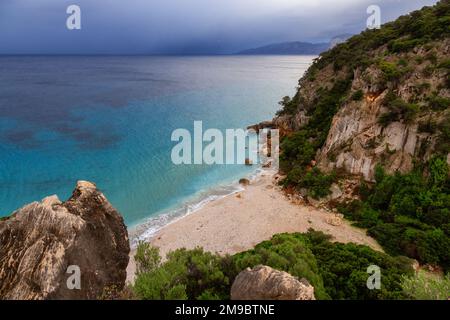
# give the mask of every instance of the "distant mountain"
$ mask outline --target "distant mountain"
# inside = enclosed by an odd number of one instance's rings
[[[319,43],[297,42],[284,42],[280,43],[272,44],[261,47],[246,50],[238,52],[237,54],[245,55],[276,54],[284,55],[297,54],[306,54],[317,55],[329,49],[330,47],[330,43]]]

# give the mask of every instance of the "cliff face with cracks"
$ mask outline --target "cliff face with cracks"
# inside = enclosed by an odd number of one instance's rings
[[[14,212],[10,217],[4,218],[0,221],[0,299],[95,299],[101,296],[105,288],[112,287],[120,290],[124,286],[130,249],[127,230],[122,217],[111,205],[102,193],[91,182],[79,181],[70,199],[62,203],[57,196],[48,197],[39,202],[32,203]],[[66,282],[73,273],[67,273],[69,266],[78,266],[80,273],[80,289],[70,289]]]
[[[284,108],[274,120],[282,135],[288,136],[310,125],[311,139],[318,145],[313,162],[324,172],[338,171],[357,176],[361,176],[368,181],[373,181],[375,165],[380,164],[390,173],[398,171],[404,173],[411,171],[416,163],[424,163],[436,155],[445,156],[450,165],[449,135],[450,131],[450,103],[449,74],[450,39],[444,23],[438,22],[449,18],[449,3],[443,0],[437,7],[422,9],[385,26],[381,30],[367,31],[334,48],[317,59],[299,83],[299,89],[295,97],[283,102]],[[322,93],[332,89],[336,82],[344,79],[350,82],[347,91],[342,91],[324,140],[317,143],[315,132],[321,130],[310,123]],[[420,22],[421,30],[411,24],[416,21]]]
[[[385,76],[377,65],[370,66],[364,70],[357,68],[354,73],[350,92],[362,92],[362,99],[357,101],[349,99],[343,103],[333,119],[327,139],[323,147],[317,153],[318,166],[325,171],[343,168],[347,173],[361,175],[367,180],[373,180],[375,164],[381,163],[391,173],[398,171],[405,173],[412,170],[415,160],[422,162],[429,160],[435,153],[440,134],[439,130],[427,131],[419,128],[432,122],[437,126],[442,125],[450,119],[448,106],[443,110],[434,110],[426,105],[427,98],[436,93],[439,97],[450,98],[450,90],[445,85],[448,70],[440,68],[431,73],[427,71],[432,65],[432,61],[426,61],[427,51],[424,47],[420,47],[407,53],[397,54],[386,57],[385,61],[393,65],[406,60],[409,66],[406,74],[396,82],[385,87],[379,86]],[[398,119],[386,124],[382,123],[380,119],[391,112],[392,102],[387,102],[387,96],[392,92],[404,103],[415,104],[418,108],[413,119]],[[444,61],[450,54],[450,38],[442,42],[429,43],[433,48],[437,61]],[[381,54],[387,50],[385,46],[377,50]]]

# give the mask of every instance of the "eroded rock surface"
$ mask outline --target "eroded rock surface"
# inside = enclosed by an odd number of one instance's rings
[[[231,299],[234,300],[315,300],[314,293],[314,287],[309,284],[305,279],[298,280],[288,273],[276,270],[266,266],[257,266],[252,269],[248,268],[240,273],[236,278],[231,289]]]
[[[122,217],[112,206],[94,184],[84,181],[79,181],[70,199],[62,203],[57,196],[48,197],[39,202],[34,202],[14,212],[11,216],[0,221],[0,299],[95,299],[100,297],[105,287],[123,288],[125,281],[130,249],[127,230]],[[68,289],[67,281],[74,284],[74,271],[67,273],[69,266],[79,266],[81,289]]]

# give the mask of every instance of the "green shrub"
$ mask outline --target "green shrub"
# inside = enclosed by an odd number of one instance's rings
[[[279,105],[283,108],[276,114],[280,115],[285,114],[294,114],[298,106],[296,103],[295,99],[291,99],[289,96],[285,96],[279,103]]]
[[[404,74],[404,71],[403,71],[396,66],[396,64],[390,62],[384,61],[379,62],[379,67],[383,74],[385,81],[396,81],[400,79]]]
[[[310,188],[311,195],[315,197],[322,197],[327,195],[332,176],[322,175],[317,169],[310,172],[306,169],[314,158],[318,148],[322,147],[326,139],[331,123],[333,117],[337,111],[339,105],[343,102],[351,84],[350,78],[342,80],[342,79],[336,81],[330,90],[322,89],[318,90],[314,108],[309,111],[309,121],[302,129],[285,138],[281,143],[280,168],[287,176],[284,182],[285,186],[301,187]]]
[[[314,147],[312,143],[310,142],[308,133],[304,129],[295,133],[291,136],[283,140],[281,145],[282,153],[280,159],[280,166],[283,171],[288,172],[294,168],[303,168],[309,164],[314,157],[316,152]]]
[[[136,259],[137,269],[141,271],[137,273],[133,289],[138,298],[142,299],[157,300],[162,299],[166,300],[181,299],[209,299],[216,298],[225,299],[229,297],[230,287],[231,286],[230,279],[234,279],[236,271],[229,257],[221,257],[217,255],[206,252],[199,248],[193,250],[179,249],[168,254],[165,262],[161,263],[159,256],[156,258],[155,253],[158,249],[150,249],[148,245],[140,244],[137,251],[141,253],[144,252],[150,252],[150,254],[140,254]],[[147,266],[151,266],[148,270]]]
[[[445,59],[445,60],[441,62],[438,66],[440,68],[445,69],[450,71],[450,59]]]
[[[305,234],[283,234],[275,235],[271,240],[260,243],[252,250],[234,255],[234,258],[239,270],[261,264],[280,270],[285,271],[299,278],[306,278],[315,288],[315,295],[317,299],[373,299],[395,299],[404,297],[400,282],[403,275],[412,275],[411,260],[404,258],[394,258],[365,246],[352,244],[332,243],[329,236],[321,232],[310,230]],[[382,290],[368,290],[367,285],[368,274],[366,269],[371,265],[378,265],[382,271]]]
[[[433,65],[437,64],[437,57],[436,52],[432,51],[430,53],[429,51],[425,57],[428,61],[430,61]]]
[[[450,117],[446,117],[443,121],[439,123],[438,128],[440,132],[437,143],[436,144],[436,150],[435,150],[438,155],[446,156],[450,151]]]
[[[431,109],[436,111],[445,110],[449,108],[450,108],[450,99],[445,97],[441,97],[436,95],[427,98],[429,106]]]
[[[140,273],[151,272],[160,266],[161,259],[158,248],[153,246],[148,243],[144,242],[139,242],[134,259],[135,259],[136,263],[136,273]]]
[[[428,121],[423,121],[419,123],[418,131],[421,133],[428,133],[432,134],[436,133],[437,129],[437,123],[431,119],[426,120]]]
[[[450,267],[450,236],[448,228],[450,221],[450,180],[448,176],[449,169],[444,157],[435,157],[429,161],[428,168],[419,168],[408,174],[401,174],[387,175],[379,165],[376,169],[375,174],[376,183],[370,188],[364,191],[363,201],[356,201],[340,206],[339,210],[348,218],[356,221],[357,225],[368,228],[368,234],[377,239],[387,252],[394,255],[402,254],[426,263],[440,265],[447,271]],[[424,169],[428,174],[423,174]]]
[[[420,270],[417,275],[411,276],[403,276],[401,285],[405,294],[409,299],[422,300],[448,300],[450,297],[450,274],[448,274],[442,278],[439,276]]]
[[[362,100],[364,96],[364,92],[361,90],[357,90],[359,91],[354,92],[351,98],[354,101],[360,101]]]
[[[324,174],[316,167],[311,170],[306,172],[297,182],[297,188],[307,188],[309,196],[315,199],[319,199],[325,197],[331,193],[330,188],[335,179],[335,174],[328,175]]]
[[[379,121],[380,125],[386,126],[393,122],[403,120],[408,123],[415,119],[416,116],[420,110],[420,107],[416,104],[407,103],[397,96],[392,92],[392,91],[388,93],[382,103],[390,110],[380,116]]]
[[[308,242],[302,234],[280,234],[274,236],[271,240],[260,243],[252,250],[234,255],[234,259],[238,269],[242,270],[248,267],[254,267],[258,265],[266,265],[278,270],[285,271],[299,278],[305,278],[315,287],[315,295],[317,299],[330,299],[323,286],[323,280],[319,273],[318,265],[314,256],[308,246]]]
[[[390,42],[388,46],[389,50],[393,53],[396,53],[408,51],[421,44],[423,42],[419,39],[397,39],[399,40],[394,40]]]
[[[404,297],[401,285],[402,276],[412,275],[411,261],[403,257],[394,258],[361,245],[335,243],[330,241],[331,237],[321,232],[310,230],[305,234],[280,234],[273,236],[271,240],[262,242],[250,250],[230,256],[223,257],[205,252],[200,248],[193,250],[179,249],[168,254],[166,261],[162,263],[157,250],[146,244],[141,243],[138,248],[139,253],[136,259],[138,266],[135,283],[132,288],[133,296],[139,299],[194,299],[205,300],[228,299],[232,283],[239,272],[249,267],[252,268],[258,265],[266,265],[278,270],[285,271],[300,279],[304,278],[314,286],[315,298],[321,299],[396,299]],[[366,285],[369,275],[366,269],[371,265],[380,266],[382,273],[382,290],[369,290]]]
[[[397,61],[397,65],[401,67],[407,67],[408,65],[408,61],[406,59],[402,58]]]

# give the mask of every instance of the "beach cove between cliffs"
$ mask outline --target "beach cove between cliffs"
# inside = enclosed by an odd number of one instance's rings
[[[267,170],[260,173],[249,185],[242,188],[243,190],[215,200],[211,201],[198,210],[175,221],[163,227],[148,239],[150,243],[160,249],[160,254],[164,257],[170,252],[180,248],[193,249],[200,246],[206,251],[217,253],[222,255],[238,253],[253,248],[256,244],[269,239],[276,234],[283,233],[306,232],[311,228],[323,232],[332,236],[334,241],[345,243],[351,242],[366,245],[376,250],[381,251],[380,247],[375,240],[366,235],[365,230],[354,227],[347,221],[343,220],[339,226],[331,225],[328,220],[335,214],[324,209],[320,209],[304,204],[298,204],[290,200],[277,183],[279,176],[273,170]],[[127,282],[132,283],[134,279],[136,268],[134,260],[135,249],[130,254],[130,262],[127,269]]]

